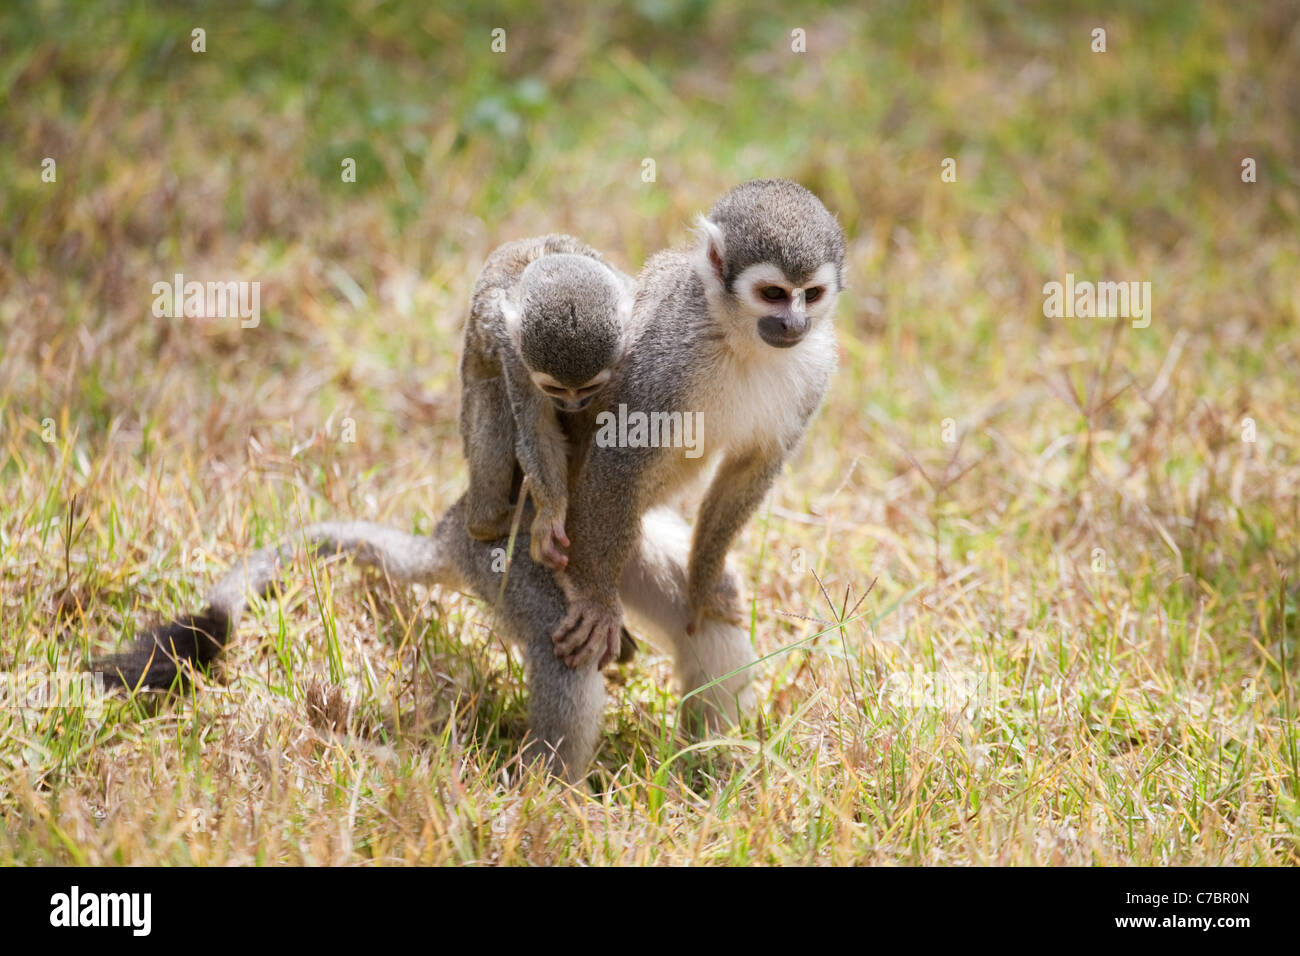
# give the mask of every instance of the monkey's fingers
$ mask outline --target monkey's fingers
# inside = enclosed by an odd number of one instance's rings
[[[715,594],[712,599],[707,601],[693,609],[686,630],[687,636],[694,636],[706,619],[718,620],[733,626],[739,626],[745,624],[745,609],[733,595]]]
[[[552,636],[555,654],[571,668],[575,669],[599,663],[610,644],[618,643],[622,622],[621,608],[616,605],[610,607],[587,598],[578,598],[571,601],[568,613]],[[561,575],[562,582],[566,579]]]
[[[558,547],[550,534],[542,534],[534,537],[530,543],[530,553],[534,561],[542,564],[554,570],[561,570],[567,566],[568,558]]]
[[[610,663],[616,659],[620,658],[622,646],[622,628],[609,633],[604,651],[598,664],[598,669],[603,669]]]
[[[564,530],[563,519],[553,510],[539,512],[533,522],[531,528],[530,554],[535,562],[540,563],[554,570],[562,570],[567,566],[568,558],[562,549],[568,547],[570,542]]]
[[[598,620],[592,629],[586,642],[565,660],[566,664],[572,669],[580,669],[595,662],[598,666],[603,666],[604,657],[608,652],[608,647],[611,641],[611,627],[606,621]],[[613,626],[612,639],[617,642],[617,625]]]
[[[567,566],[568,558],[561,548],[561,541],[565,547],[569,541],[563,536],[562,526],[557,525],[552,528],[551,533],[544,538],[542,544],[545,563],[556,570],[560,570]]]
[[[584,616],[582,607],[576,605],[571,607],[565,618],[552,636],[556,657],[567,658],[589,640],[592,627],[592,622]]]

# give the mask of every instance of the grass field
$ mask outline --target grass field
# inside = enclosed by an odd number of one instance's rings
[[[1128,11],[1062,12],[1055,3],[799,4],[643,0],[627,5],[484,3],[468,14],[414,4],[282,2],[232,9],[119,2],[6,4],[0,22],[0,662],[11,689],[0,715],[0,863],[1295,864],[1300,861],[1300,620],[1300,5],[1145,3]],[[118,646],[144,624],[194,608],[230,561],[314,519],[359,517],[424,532],[466,486],[457,428],[459,336],[476,270],[496,243],[551,230],[577,233],[631,271],[655,250],[688,240],[690,219],[737,181],[783,175],[811,187],[838,216],[849,238],[839,374],[805,444],[735,548],[752,597],[761,720],[701,745],[677,737],[667,659],[648,653],[612,675],[606,732],[589,785],[575,789],[520,771],[513,758],[527,722],[522,672],[473,600],[323,569],[247,616],[222,668],[181,697],[108,700],[95,709],[21,706],[13,688]],[[154,284],[176,275],[261,282],[261,321],[154,317]],[[1151,282],[1151,321],[1045,316],[1043,286],[1075,279]]]

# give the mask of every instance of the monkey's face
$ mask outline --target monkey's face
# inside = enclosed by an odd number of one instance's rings
[[[838,269],[834,263],[825,263],[809,274],[791,277],[774,263],[767,262],[749,266],[737,276],[733,285],[734,305],[744,319],[751,321],[760,339],[769,346],[784,349],[793,347],[803,340],[812,328],[832,312],[838,293]]]
[[[727,314],[727,334],[733,343],[757,349],[790,349],[799,345],[820,322],[829,318],[841,288],[846,238],[835,219],[816,196],[796,183],[780,180],[757,180],[742,184],[724,196],[698,224],[701,237],[695,264],[711,309]]]
[[[612,375],[611,368],[605,368],[586,381],[576,386],[564,384],[544,372],[536,371],[531,372],[531,378],[536,387],[551,399],[557,411],[564,413],[574,413],[582,410],[593,401],[608,382]]]

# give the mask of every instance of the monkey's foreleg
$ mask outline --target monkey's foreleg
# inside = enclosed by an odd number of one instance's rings
[[[743,610],[739,598],[739,589],[721,586],[727,554],[736,535],[761,502],[780,470],[782,460],[752,452],[727,458],[721,464],[699,509],[689,556],[688,595],[691,614],[687,627],[688,633],[695,633],[708,619],[738,626],[743,620]]]
[[[568,612],[553,634],[554,652],[571,667],[584,667],[590,660],[605,662],[617,654],[622,612],[619,596],[619,578],[640,533],[638,489],[629,487],[624,477],[645,468],[636,458],[645,456],[644,450],[593,445],[577,478],[575,492],[570,499],[570,522],[572,546],[566,571],[569,594]]]

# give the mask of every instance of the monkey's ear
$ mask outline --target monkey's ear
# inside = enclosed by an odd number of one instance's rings
[[[696,268],[707,289],[717,292],[723,291],[725,287],[724,273],[725,245],[723,234],[719,226],[701,214],[697,220],[696,227],[700,237],[697,253]]]
[[[507,333],[512,341],[518,345],[523,313],[522,307],[503,291],[498,290],[497,304],[504,320]]]
[[[630,290],[620,298],[617,308],[617,316],[620,332],[620,358],[630,350],[636,337],[632,321],[636,298],[634,292]]]
[[[634,292],[628,290],[620,299],[617,306],[617,314],[618,320],[621,326],[626,327],[631,319],[634,309],[636,297]]]

